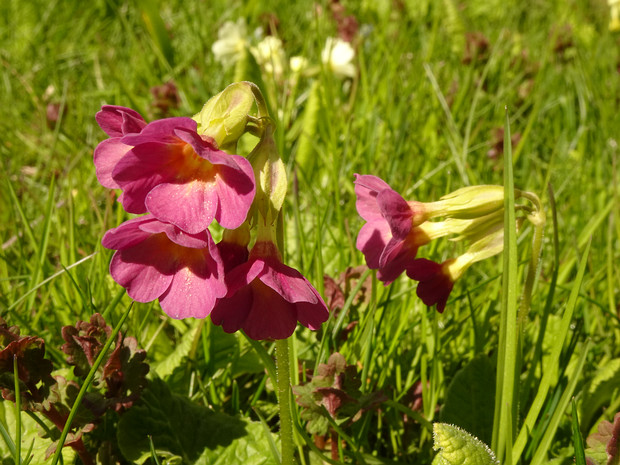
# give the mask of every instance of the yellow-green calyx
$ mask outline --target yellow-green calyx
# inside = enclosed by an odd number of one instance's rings
[[[248,155],[248,159],[252,165],[254,171],[257,187],[256,191],[255,204],[261,216],[265,218],[269,216],[276,218],[279,211],[281,210],[287,190],[287,181],[286,168],[280,157],[273,137],[274,125],[267,117],[260,120],[263,124],[263,132],[261,139],[252,152]],[[269,215],[270,210],[273,214]]]
[[[192,117],[198,124],[197,132],[214,140],[220,149],[235,152],[238,139],[244,134],[248,120],[248,115],[255,102],[254,94],[248,82],[240,82],[229,85],[221,92],[207,101],[200,112]]]

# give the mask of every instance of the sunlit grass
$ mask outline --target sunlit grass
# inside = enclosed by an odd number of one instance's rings
[[[61,328],[100,311],[113,327],[131,301],[107,273],[111,252],[99,245],[103,233],[128,218],[112,194],[96,182],[91,151],[104,136],[93,117],[103,103],[133,107],[149,120],[159,118],[151,88],[173,81],[180,101],[166,116],[192,115],[236,77],[256,77],[255,63],[245,69],[223,68],[210,51],[222,22],[245,17],[249,30],[275,28],[287,56],[304,55],[317,71],[292,83],[290,69],[279,80],[263,72],[261,84],[278,123],[277,142],[291,175],[286,207],[286,258],[322,292],[324,274],[336,279],[348,267],[365,263],[354,242],[362,221],[354,210],[353,173],[380,175],[407,198],[430,202],[457,188],[475,184],[503,184],[503,131],[506,106],[513,137],[513,185],[541,196],[548,217],[539,276],[523,335],[515,395],[519,400],[512,463],[572,462],[573,443],[567,393],[573,387],[584,437],[620,409],[617,384],[600,393],[592,381],[601,367],[619,359],[620,229],[618,195],[618,138],[620,134],[620,39],[607,30],[608,13],[604,2],[468,2],[343,2],[347,13],[355,16],[361,28],[354,41],[358,76],[344,82],[319,63],[325,39],[338,35],[329,5],[306,2],[168,2],[157,8],[136,2],[102,1],[88,2],[2,2],[0,20],[0,315],[24,334],[41,336],[56,367],[63,367]],[[403,277],[388,288],[373,278],[367,283],[350,282],[342,313],[333,316],[318,333],[297,329],[290,355],[299,381],[336,351],[359,368],[363,392],[383,391],[390,402],[346,428],[347,443],[337,454],[351,463],[372,456],[387,463],[431,463],[432,433],[416,417],[439,421],[450,381],[477,355],[486,354],[496,367],[502,299],[502,259],[494,258],[473,266],[457,284],[443,315],[425,307],[415,294],[415,283]],[[273,354],[272,344],[264,343],[261,355],[240,335],[227,335],[207,321],[199,336],[191,339],[196,322],[168,320],[156,303],[135,305],[122,330],[146,349],[152,373],[160,373],[174,392],[218,411],[248,417],[274,428],[274,391],[260,357]],[[522,289],[530,253],[531,228],[524,229],[517,242],[517,289]],[[421,249],[419,255],[440,261],[464,251],[459,244],[441,240]],[[304,464],[317,459],[300,431],[296,432]],[[548,415],[549,423],[530,420],[526,415],[533,404]],[[558,362],[552,376],[543,371],[550,357]],[[548,185],[553,186],[556,218],[551,213]],[[535,426],[530,435],[519,435],[524,421]],[[300,150],[312,166],[294,164]],[[424,404],[414,406],[414,389],[419,388]],[[0,457],[13,456],[2,441]],[[574,285],[581,269],[584,275],[578,292]],[[542,382],[549,393],[536,400]],[[605,397],[601,404],[592,400],[593,392]],[[560,328],[567,337],[552,339]]]

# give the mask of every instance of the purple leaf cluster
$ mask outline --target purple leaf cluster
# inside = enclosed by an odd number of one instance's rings
[[[364,394],[360,391],[361,383],[356,365],[347,365],[344,357],[338,353],[334,353],[329,358],[327,364],[320,364],[316,374],[308,383],[293,387],[297,402],[303,409],[300,417],[307,421],[306,427],[311,434],[324,435],[329,432],[329,425],[328,416],[340,423],[344,421],[346,426],[353,423],[361,418],[362,413],[376,408],[387,399],[382,392],[376,392]]]

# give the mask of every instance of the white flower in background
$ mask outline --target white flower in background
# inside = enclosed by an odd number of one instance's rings
[[[247,29],[244,18],[240,18],[236,22],[228,21],[223,24],[218,32],[218,40],[212,44],[212,51],[216,60],[226,67],[232,67],[241,57],[244,50],[248,44],[247,35]]]
[[[301,56],[295,56],[290,59],[289,67],[290,69],[293,73],[301,73],[307,69],[309,64],[307,59],[305,57]]]
[[[337,76],[343,78],[349,77],[351,78],[355,76],[356,70],[352,62],[356,53],[349,43],[337,38],[329,38],[327,38],[325,46],[321,54],[322,62]]]
[[[610,8],[610,22],[609,27],[610,31],[620,31],[620,0],[607,0]]]
[[[272,36],[267,36],[258,43],[256,47],[251,50],[258,64],[263,67],[267,73],[277,76],[281,76],[283,72],[283,64],[286,58],[285,55],[282,42],[279,38]]]

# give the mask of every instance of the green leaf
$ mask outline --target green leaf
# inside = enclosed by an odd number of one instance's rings
[[[572,402],[572,423],[573,441],[575,456],[575,465],[586,465],[586,460],[584,450],[583,438],[582,438],[579,425],[579,422],[575,400],[573,397]]]
[[[168,376],[173,372],[175,368],[179,366],[184,358],[189,354],[196,332],[200,330],[200,326],[196,323],[193,328],[187,331],[183,336],[172,353],[163,360],[155,365],[153,370],[159,377],[164,378]]]
[[[213,411],[208,408],[193,403],[186,398],[172,393],[163,380],[156,379],[151,381],[143,393],[140,402],[121,417],[117,434],[119,447],[126,459],[134,461],[146,460],[150,455],[150,435],[158,455],[169,458],[175,456],[181,457],[184,464],[208,465],[217,464],[275,465],[269,449],[269,442],[261,425]]]
[[[440,451],[433,461],[433,465],[499,465],[499,462],[487,445],[475,437],[463,430],[455,426],[443,423],[436,423],[433,425],[434,437],[434,449]]]
[[[480,354],[474,358],[456,374],[447,391],[446,400],[441,412],[441,422],[450,423],[460,427],[474,435],[484,442],[489,443],[492,437],[495,391],[494,383],[495,371],[492,363],[486,355]]]
[[[598,369],[594,377],[583,394],[580,412],[582,431],[586,431],[591,427],[592,419],[601,414],[601,406],[609,405],[610,401],[614,399],[620,384],[620,359],[616,358],[608,362],[600,361]]]
[[[43,430],[35,420],[28,415],[22,414],[21,419],[22,433],[21,431],[22,451],[22,460],[25,461],[32,456],[31,464],[41,464],[46,463],[48,448],[53,445],[53,440],[47,436],[42,436]],[[16,426],[15,409],[13,403],[9,402],[0,402],[0,422],[4,424],[9,434],[14,435]],[[73,463],[74,457],[76,455],[72,448],[66,447],[62,451],[62,456],[65,464]],[[0,463],[4,463],[2,459],[7,459],[10,457],[9,452],[2,443],[0,447]],[[60,435],[60,433],[47,419],[40,417],[41,421],[52,431]],[[30,455],[25,454],[32,447]]]

